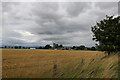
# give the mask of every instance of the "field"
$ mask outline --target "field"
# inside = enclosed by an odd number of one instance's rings
[[[118,66],[118,59],[117,55],[105,56],[106,55],[102,52],[96,51],[86,51],[68,50],[51,50],[33,49],[2,49],[2,67],[3,65],[2,72],[2,77],[5,78],[117,78],[118,76],[117,72]]]

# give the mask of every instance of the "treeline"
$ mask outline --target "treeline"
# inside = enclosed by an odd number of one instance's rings
[[[51,47],[45,46],[46,47],[39,46],[41,47],[31,47],[19,46],[5,46],[0,48],[12,49],[33,49],[31,48],[38,49],[49,49]]]
[[[93,50],[93,51],[97,50],[97,48],[93,46],[94,47],[85,47],[84,45],[78,46],[69,47],[65,47],[62,45],[59,46],[54,48],[55,47],[53,47],[49,45],[45,45],[45,46],[34,47],[30,47],[20,46],[5,46],[1,48],[12,49],[52,49],[56,50],[54,49],[61,50]]]
[[[97,50],[96,47],[92,46],[93,47],[86,47],[83,45],[79,46],[73,46],[72,49],[77,50]]]

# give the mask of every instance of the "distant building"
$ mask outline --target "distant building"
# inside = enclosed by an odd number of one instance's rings
[[[32,49],[37,49],[35,48],[31,47],[33,48],[29,48]]]

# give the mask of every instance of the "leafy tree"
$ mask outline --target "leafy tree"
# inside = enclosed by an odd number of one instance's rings
[[[75,49],[76,47],[77,46],[73,46],[72,49]]]
[[[61,48],[64,46],[62,44],[58,46]]]
[[[88,51],[89,50],[95,51],[96,49],[97,48],[93,46],[91,47],[86,47]]]
[[[7,46],[3,47],[6,48],[7,48]]]
[[[18,49],[21,49],[22,47],[23,46],[18,46]]]
[[[82,44],[79,48],[81,49],[79,50],[84,50],[85,48],[84,44],[83,46]]]
[[[23,46],[23,49],[25,49],[27,48]]]
[[[41,45],[39,48],[38,46],[38,49],[42,49]]]
[[[13,46],[10,47],[13,48]]]
[[[99,50],[108,52],[108,56],[111,52],[115,52],[120,51],[120,16],[116,17],[112,16],[106,16],[106,18],[102,20],[101,21],[96,23],[96,25],[92,27],[92,32],[94,33],[93,38],[93,40],[98,41],[99,41],[99,45],[98,46]]]
[[[95,51],[97,49],[93,46],[92,45],[91,50]]]
[[[49,45],[47,45],[43,48],[48,49],[53,48]]]
[[[18,46],[13,47],[16,49],[18,49]]]

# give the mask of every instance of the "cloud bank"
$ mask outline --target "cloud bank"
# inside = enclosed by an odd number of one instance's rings
[[[3,26],[2,33],[3,31],[2,40],[3,38],[2,44],[5,45],[12,45],[31,46],[43,46],[47,44],[58,43],[58,44],[62,44],[66,46],[81,45],[89,46],[93,46],[96,44],[95,43],[92,39],[92,35],[93,35],[91,31],[91,27],[95,25],[96,22],[101,20],[101,19],[105,18],[106,15],[118,15],[118,3],[116,2],[35,2],[37,3],[31,2],[26,2],[28,3],[22,2],[4,2],[3,1],[2,6],[3,12],[2,10],[3,16]]]

